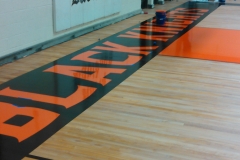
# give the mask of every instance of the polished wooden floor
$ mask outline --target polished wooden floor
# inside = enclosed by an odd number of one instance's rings
[[[82,160],[99,159],[103,160],[110,159],[136,160],[140,159],[169,160],[240,160],[240,68],[240,64],[163,56],[159,55],[152,60],[104,97],[45,142],[30,154],[56,160]],[[20,60],[0,67],[0,82],[3,83],[25,73],[82,48],[122,30],[147,19],[154,15],[148,14],[142,14],[80,37],[73,40],[45,50]],[[177,1],[167,2],[162,6],[157,6],[155,8],[170,9],[186,1]],[[30,160],[30,158],[24,158],[24,160]]]
[[[236,16],[231,16],[240,14],[239,6],[222,5],[199,23],[184,35],[180,37],[169,46],[161,52],[161,55],[176,56],[178,57],[193,58],[209,60],[213,60],[225,62],[240,63],[240,48],[239,44],[240,38],[240,18]]]

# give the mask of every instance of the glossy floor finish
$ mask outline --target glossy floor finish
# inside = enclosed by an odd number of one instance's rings
[[[239,15],[240,13],[240,5],[236,6],[228,5],[225,5],[221,6],[213,12],[207,17],[198,24],[197,23],[197,27],[214,28],[223,29],[236,30],[240,30],[240,17],[238,16],[232,16],[235,15]],[[239,2],[240,4],[240,1]]]
[[[219,61],[236,63],[240,63],[240,44],[239,46],[240,38],[240,30],[233,30],[213,28],[207,28],[195,27],[189,31],[179,38],[172,44],[160,53],[161,55],[174,56],[190,58],[195,58],[209,60],[214,60]]]
[[[25,159],[73,159],[216,159],[239,159],[239,140],[238,135],[239,131],[238,98],[239,94],[238,85],[239,65],[162,56],[153,57],[193,27],[200,21],[219,6],[214,4],[193,4],[184,5],[174,9],[175,13],[184,12],[185,16],[176,18],[174,13],[168,15],[174,18],[163,26],[154,26],[153,19],[130,28],[81,50],[70,54],[74,50],[80,49],[82,45],[88,45],[77,40],[97,41],[96,35],[105,37],[109,32],[109,28],[101,30],[64,44],[58,48],[54,47],[41,54],[54,58],[50,53],[69,54],[69,55],[54,62],[46,65],[11,81],[1,85],[1,101],[5,104],[0,106],[3,112],[8,108],[9,113],[3,116],[5,126],[24,130],[12,133],[4,131],[9,137],[1,136],[1,156],[13,156],[25,155]],[[123,23],[124,25],[134,21],[134,17]],[[28,157],[27,153],[41,143]],[[38,63],[44,63],[36,59],[38,53],[34,59]],[[141,15],[139,20],[147,15]],[[5,120],[15,114],[15,117]],[[13,138],[17,138],[18,144]],[[130,75],[127,80],[122,81]],[[112,88],[113,90],[105,96]],[[149,62],[140,69],[146,62]],[[186,8],[190,6],[192,10]],[[33,135],[26,139],[31,134]]]
[[[225,62],[240,63],[240,44],[239,46],[240,38],[240,18],[236,16],[237,17],[232,17],[233,14],[240,14],[240,6],[221,6],[212,13],[195,27],[176,40],[176,41],[165,49],[159,54],[169,56],[175,56],[189,58],[196,58],[200,59],[221,61]]]

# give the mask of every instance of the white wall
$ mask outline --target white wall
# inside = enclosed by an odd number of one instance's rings
[[[32,46],[58,37],[98,23],[104,21],[115,18],[120,16],[140,9],[141,5],[141,0],[121,0],[121,9],[120,13],[89,23],[82,25],[63,31],[59,33],[54,33],[53,22],[53,6],[52,0],[0,0],[0,58],[15,52]]]
[[[118,0],[87,0],[83,3],[79,2],[82,0],[78,0],[78,3],[73,5],[73,1],[76,1],[74,0],[53,0],[54,24],[54,31],[57,32],[65,30],[76,26],[79,25],[91,22],[100,19],[98,18],[103,18],[111,15],[119,13],[121,10],[122,1]]]

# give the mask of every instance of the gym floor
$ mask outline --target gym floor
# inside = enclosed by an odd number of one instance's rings
[[[91,159],[145,159],[162,159],[191,160],[240,159],[240,117],[240,82],[240,50],[238,45],[240,30],[239,5],[240,1],[227,0],[225,6],[210,2],[206,3],[179,1],[166,1],[164,5],[156,5],[154,9],[143,9],[149,14],[141,14],[39,52],[9,64],[0,67],[0,98],[1,102],[0,109],[3,124],[18,125],[12,120],[5,121],[8,113],[20,112],[33,118],[27,121],[35,120],[35,130],[41,129],[41,125],[48,124],[48,120],[53,122],[38,132],[26,139],[23,137],[36,132],[31,130],[27,134],[17,129],[18,134],[8,133],[4,125],[0,126],[5,129],[0,131],[5,136],[1,136],[1,144],[0,159],[12,159],[6,157],[24,157],[23,160],[46,159],[68,160]],[[166,16],[170,19],[162,26],[157,26],[152,18],[157,10],[171,10]],[[71,99],[69,95],[74,92],[81,94]],[[32,106],[36,107],[29,112],[37,112],[31,115],[26,111]],[[22,148],[18,150],[11,145],[16,143]],[[41,112],[47,115],[41,118]],[[8,138],[15,135],[15,140]],[[8,102],[15,105],[14,109]],[[6,105],[9,109],[2,106]]]

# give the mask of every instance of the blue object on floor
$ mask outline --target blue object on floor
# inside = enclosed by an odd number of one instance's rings
[[[160,10],[158,11],[156,11],[156,23],[159,25],[163,25],[165,23],[166,17],[166,11]]]

